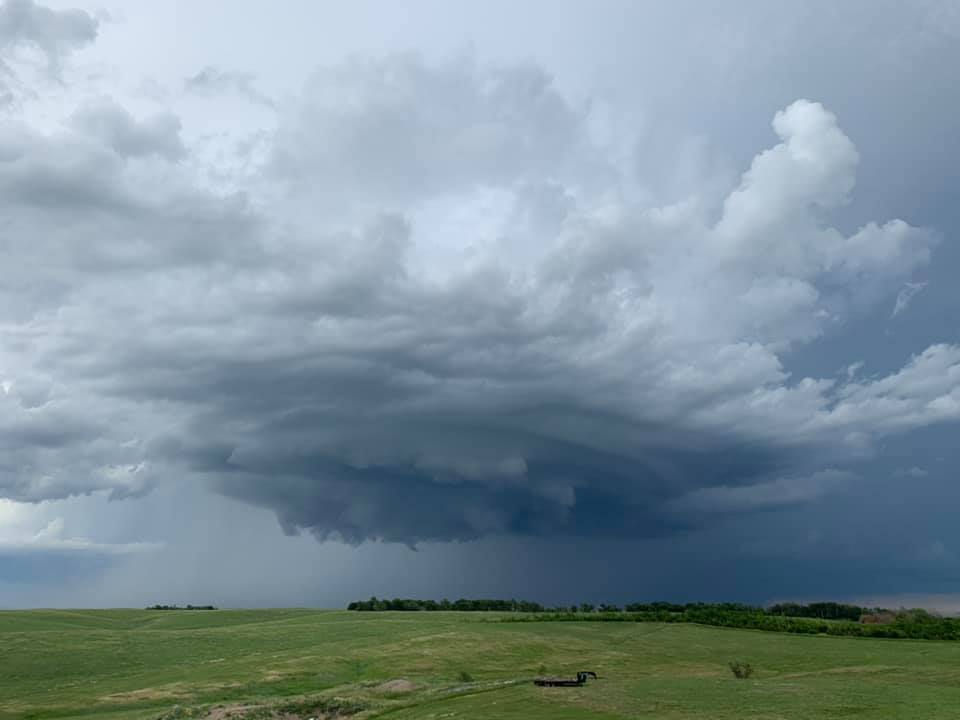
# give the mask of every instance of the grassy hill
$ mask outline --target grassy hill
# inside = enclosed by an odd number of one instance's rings
[[[288,718],[320,716],[319,709],[339,706],[357,718],[424,719],[609,720],[618,718],[699,719],[925,718],[955,718],[960,708],[960,643],[791,635],[680,624],[569,622],[497,623],[495,613],[357,613],[307,610],[215,611],[0,611],[0,720],[49,718],[103,720],[203,717],[268,717],[274,704],[290,703]],[[595,670],[602,679],[579,688],[539,689],[527,681],[544,670],[551,674],[571,674],[580,669]],[[757,671],[751,680],[735,680],[726,665],[731,660],[749,661]]]

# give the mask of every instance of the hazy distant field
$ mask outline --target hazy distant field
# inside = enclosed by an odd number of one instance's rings
[[[619,718],[720,719],[902,718],[916,720],[960,717],[960,643],[797,636],[694,626],[621,623],[490,623],[482,613],[359,613],[286,610],[265,611],[155,612],[123,610],[0,612],[0,720],[37,718],[134,719],[169,717],[203,717],[214,704],[233,706],[238,718],[266,712],[261,706],[237,712],[236,706],[270,704],[282,698],[339,697],[367,708],[355,717],[419,718],[592,720]],[[543,664],[551,674],[570,674],[581,669],[596,670],[602,679],[579,688],[540,689],[528,682]],[[739,659],[752,663],[758,672],[752,680],[734,680],[726,662]],[[414,691],[392,695],[378,686],[401,677],[417,685]],[[472,675],[470,683],[459,679],[462,672]]]

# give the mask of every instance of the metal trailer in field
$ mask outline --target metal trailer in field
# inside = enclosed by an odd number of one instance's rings
[[[598,679],[596,673],[589,671],[581,671],[576,674],[576,679],[555,677],[541,677],[534,680],[534,685],[545,687],[570,687],[581,686],[585,684],[588,676],[592,676],[594,679]]]

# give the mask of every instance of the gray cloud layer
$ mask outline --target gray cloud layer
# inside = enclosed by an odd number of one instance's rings
[[[224,71],[215,67],[209,66],[185,80],[184,87],[187,92],[214,97],[219,94],[229,92],[234,92],[254,103],[263,105],[271,108],[275,107],[274,101],[256,89],[254,75],[247,73]]]
[[[860,153],[829,108],[799,98],[774,114],[769,140],[731,186],[694,173],[683,201],[653,204],[624,160],[598,134],[596,109],[566,100],[546,71],[532,64],[489,67],[468,58],[436,63],[401,54],[318,69],[295,101],[280,109],[262,164],[228,193],[211,186],[181,135],[181,120],[169,112],[138,116],[106,97],[74,106],[52,130],[11,115],[0,122],[0,200],[5,220],[0,281],[0,496],[32,502],[98,491],[137,497],[172,477],[196,479],[224,494],[275,510],[283,529],[351,542],[461,540],[496,534],[653,537],[712,522],[712,517],[814,501],[848,478],[846,469],[901,433],[960,419],[960,347],[946,342],[921,348],[899,369],[878,377],[794,377],[784,368],[786,355],[889,303],[937,251],[934,231],[882,216],[845,232],[833,218],[854,196]],[[75,14],[59,21],[57,59],[86,42]],[[189,81],[208,90],[247,84],[209,71]],[[19,1],[2,9],[47,18],[50,11]]]
[[[64,59],[76,50],[92,43],[97,38],[98,22],[87,12],[76,9],[58,11],[38,4],[33,0],[6,0],[0,8],[0,52],[6,53],[23,48],[35,48],[45,55],[50,70],[56,72]]]
[[[103,98],[97,101],[89,102],[77,110],[71,118],[72,125],[80,132],[89,136],[123,157],[132,157],[156,155],[169,160],[176,160],[184,155],[185,149],[180,137],[181,124],[179,119],[171,113],[160,113],[139,122],[123,107],[111,99]]]

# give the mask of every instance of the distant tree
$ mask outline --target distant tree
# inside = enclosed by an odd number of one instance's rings
[[[176,605],[166,605],[158,604],[145,608],[148,610],[216,610],[217,608],[212,605],[205,605],[197,606],[189,604],[183,607]]]

